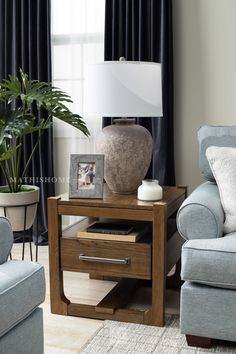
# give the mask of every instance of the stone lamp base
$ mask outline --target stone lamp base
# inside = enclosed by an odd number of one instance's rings
[[[123,194],[131,194],[136,193],[137,189],[142,182],[148,170],[151,160],[153,143],[151,135],[147,129],[141,126],[136,124],[134,119],[117,119],[114,124],[103,128],[102,132],[97,140],[97,152],[105,155],[105,166],[104,175],[107,185],[114,193]]]

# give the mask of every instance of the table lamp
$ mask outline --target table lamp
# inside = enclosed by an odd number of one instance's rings
[[[84,114],[87,115],[115,118],[112,125],[105,127],[102,131],[96,142],[97,152],[105,155],[104,177],[108,186],[114,193],[125,194],[131,194],[136,192],[138,187],[142,182],[148,170],[151,161],[153,144],[151,135],[147,129],[139,125],[135,124],[135,117],[158,117],[162,116],[162,95],[161,72],[161,64],[152,62],[126,61],[121,57],[120,61],[107,61],[100,63],[90,65],[87,72],[85,83],[85,107]]]

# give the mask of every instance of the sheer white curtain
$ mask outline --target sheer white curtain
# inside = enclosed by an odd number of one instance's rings
[[[54,85],[61,88],[71,96],[74,102],[71,106],[72,111],[83,116],[83,100],[84,96],[83,92],[85,79],[84,75],[87,64],[103,61],[104,57],[104,30],[105,0],[52,0],[52,50],[53,82]],[[60,180],[56,187],[57,194],[68,191],[68,186],[69,164],[70,154],[75,153],[79,154],[96,152],[95,149],[94,137],[100,132],[102,124],[100,117],[84,117],[91,134],[91,138],[87,138],[76,129],[65,124],[55,119],[54,123],[55,169],[55,174]]]

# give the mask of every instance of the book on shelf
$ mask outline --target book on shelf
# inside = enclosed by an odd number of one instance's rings
[[[92,239],[101,240],[114,241],[135,242],[139,240],[149,229],[149,227],[147,226],[135,225],[133,229],[130,233],[125,235],[119,234],[104,233],[88,232],[87,229],[83,230],[77,232],[77,238],[80,239]]]

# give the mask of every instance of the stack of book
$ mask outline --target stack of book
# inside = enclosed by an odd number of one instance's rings
[[[134,224],[130,224],[114,222],[109,223],[105,222],[93,222],[87,229],[83,230],[77,232],[77,239],[92,239],[112,241],[137,242],[135,241],[139,240],[149,229],[146,225]]]

